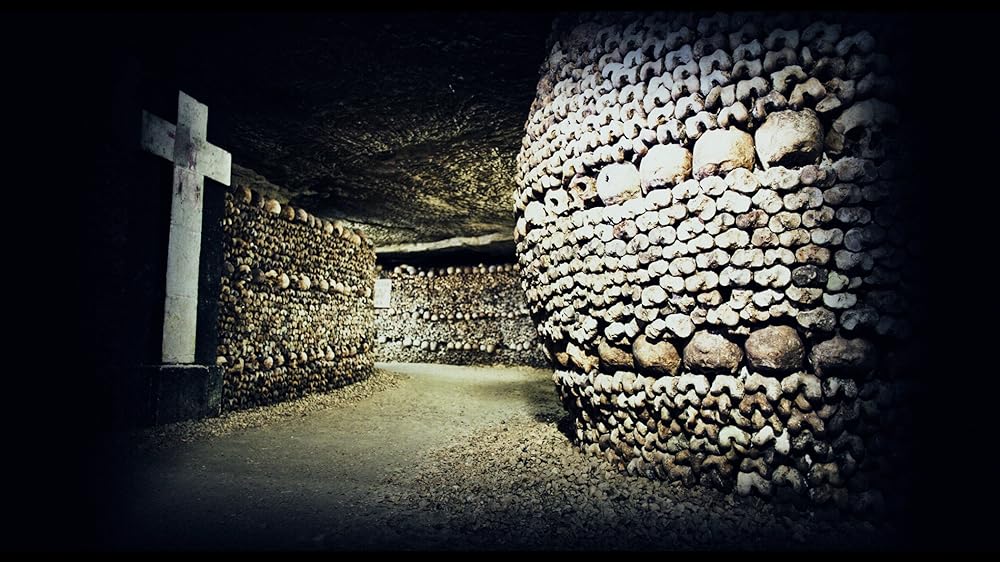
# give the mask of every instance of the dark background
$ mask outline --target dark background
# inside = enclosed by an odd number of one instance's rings
[[[171,121],[175,119],[178,63],[171,55],[173,42],[212,33],[231,18],[228,14],[204,14],[190,21],[176,14],[117,14],[81,13],[5,13],[0,28],[6,61],[4,89],[8,196],[8,263],[22,273],[7,291],[15,337],[7,344],[13,361],[5,377],[4,481],[11,489],[2,549],[87,549],[97,547],[93,523],[116,486],[106,478],[106,459],[95,453],[95,431],[106,427],[109,390],[94,368],[112,345],[124,360],[147,360],[158,353],[157,312],[138,303],[156,301],[165,247],[167,197],[153,188],[141,193],[123,188],[131,174],[169,179],[170,164],[120,153],[138,136],[137,121],[115,118],[148,109]],[[913,549],[994,549],[997,491],[993,411],[997,395],[996,310],[992,269],[996,263],[997,190],[994,68],[996,12],[913,12],[901,14],[905,59],[896,61],[911,80],[899,107],[910,119],[910,142],[920,168],[915,186],[926,205],[926,280],[930,287],[928,358],[924,375],[931,391],[922,405],[919,466],[923,475],[909,520]],[[225,148],[229,134],[224,119],[209,115],[209,141]],[[213,93],[185,90],[211,107]],[[125,262],[148,264],[137,270],[124,267]]]

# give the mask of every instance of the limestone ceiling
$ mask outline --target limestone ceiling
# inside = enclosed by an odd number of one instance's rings
[[[187,81],[210,102],[210,135],[216,118],[236,162],[235,178],[276,191],[277,196],[322,217],[351,219],[381,245],[507,232],[513,229],[511,199],[514,188],[514,163],[537,82],[552,18],[543,14],[432,13],[428,14],[264,14],[212,18],[219,29],[190,38],[171,52],[183,85]]]

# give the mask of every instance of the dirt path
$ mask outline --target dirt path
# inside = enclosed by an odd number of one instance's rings
[[[113,451],[122,462],[116,469],[112,508],[100,531],[114,547],[143,548],[280,549],[326,547],[359,548],[439,545],[434,531],[444,523],[424,514],[417,518],[385,501],[407,491],[416,475],[406,469],[417,466],[429,451],[460,440],[478,430],[517,415],[550,416],[561,412],[548,372],[534,369],[498,369],[416,364],[386,364],[383,369],[409,377],[402,384],[357,403],[276,421],[258,428],[171,446],[129,459],[123,451]],[[399,536],[400,527],[407,528],[407,537]]]
[[[754,497],[741,498],[709,489],[622,475],[604,461],[586,456],[569,442],[558,423],[567,414],[557,402],[548,371],[411,364],[382,365],[388,373],[326,395],[216,419],[143,433],[146,438],[108,446],[119,462],[108,464],[107,516],[98,519],[99,532],[109,547],[137,549],[490,549],[494,548],[619,549],[835,549],[884,548],[900,544],[898,529],[886,522],[867,522],[832,512],[804,510]]]

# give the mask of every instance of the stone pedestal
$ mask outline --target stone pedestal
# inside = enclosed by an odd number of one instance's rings
[[[132,382],[125,391],[124,400],[120,401],[119,422],[132,426],[157,425],[192,419],[217,416],[220,412],[222,381],[222,368],[214,365],[185,364],[181,365],[146,365],[134,368],[127,379]]]

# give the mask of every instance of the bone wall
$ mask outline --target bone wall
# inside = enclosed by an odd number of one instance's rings
[[[390,308],[376,309],[379,350],[379,361],[420,362],[456,364],[490,364],[548,366],[548,362],[541,351],[534,325],[528,315],[527,304],[513,264],[433,267],[396,266],[380,275],[392,282]]]
[[[630,473],[842,507],[877,511],[906,468],[899,460],[907,446],[908,396],[915,391],[906,373],[919,355],[912,338],[921,301],[918,231],[914,226],[904,141],[899,135],[892,66],[877,37],[848,18],[828,22],[793,16],[679,15],[582,17],[558,30],[530,112],[518,162],[520,191],[515,195],[516,239],[523,287],[545,346],[556,365],[554,381],[566,407],[575,416],[578,445]]]
[[[245,187],[238,187],[226,193],[224,219],[224,255],[218,324],[219,341],[217,363],[224,366],[222,409],[235,410],[297,398],[310,393],[330,390],[369,377],[374,363],[374,319],[372,297],[375,267],[374,245],[359,233],[260,195]]]

